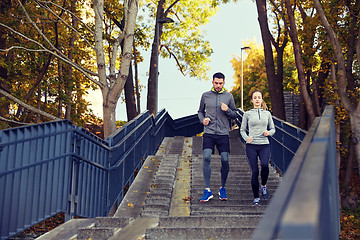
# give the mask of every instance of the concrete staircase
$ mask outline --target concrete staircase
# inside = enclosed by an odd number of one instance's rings
[[[61,233],[56,233],[56,229],[44,235],[39,239],[62,239],[67,231],[67,239],[124,239],[128,240],[135,239],[250,239],[266,208],[268,201],[261,201],[261,206],[257,207],[252,206],[253,197],[250,182],[250,170],[244,153],[245,149],[238,136],[238,130],[232,130],[230,137],[231,141],[230,170],[226,186],[228,201],[221,201],[218,197],[218,190],[221,184],[220,171],[220,157],[217,153],[213,154],[211,165],[212,169],[211,186],[214,198],[204,204],[199,201],[203,194],[204,184],[202,172],[202,137],[187,138],[181,137],[165,138],[156,155],[148,157],[138,175],[115,213],[113,217],[105,217],[95,219],[79,229],[72,229],[73,234],[69,233],[71,226],[67,223],[63,224]],[[268,185],[270,197],[275,191],[281,179],[271,168]]]

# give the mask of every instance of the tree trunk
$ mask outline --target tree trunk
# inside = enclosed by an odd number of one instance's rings
[[[125,94],[125,101],[126,105],[127,117],[128,121],[130,121],[136,117],[137,115],[135,98],[133,82],[133,77],[131,65],[129,69],[129,74],[124,88]]]
[[[308,121],[308,117],[304,101],[303,102],[303,97],[304,96],[300,95],[299,110],[299,124],[298,124],[301,129],[308,130],[309,126]]]
[[[350,145],[348,151],[348,157],[346,159],[344,179],[343,181],[345,184],[345,186],[349,186],[351,182],[352,174],[353,170],[354,154],[354,144],[350,143]]]
[[[162,18],[164,13],[164,8],[165,0],[159,0],[158,3],[157,8],[155,28],[154,40],[152,45],[150,63],[149,76],[148,83],[147,104],[147,108],[151,114],[156,115],[158,104],[158,72],[159,52],[160,41],[162,29],[162,24],[158,24],[158,20]]]
[[[135,45],[136,44],[133,44],[134,60],[135,58],[134,62],[135,74],[134,78],[135,82],[135,88],[137,108],[137,115],[140,114],[141,110],[140,101],[140,93],[138,81],[138,72],[137,55],[137,51]]]
[[[103,106],[104,138],[107,138],[110,134],[116,130],[116,116],[115,112],[117,103],[120,97],[121,92],[123,89],[129,73],[129,69],[131,64],[133,43],[134,39],[134,34],[138,9],[138,0],[125,0],[124,3],[125,22],[124,31],[123,46],[121,54],[121,62],[120,67],[117,72],[116,80],[114,82],[115,76],[111,73],[115,73],[115,64],[110,64],[110,74],[109,79],[106,74],[106,65],[103,41],[103,25],[104,1],[94,1],[93,5],[95,16],[95,28],[94,32],[95,40],[95,47],[97,60],[98,76],[103,98]],[[110,59],[110,62],[115,63],[116,52],[120,44],[121,40],[117,39],[118,46],[114,44],[112,51],[113,51],[113,59]]]
[[[360,113],[359,108],[357,109],[359,110],[353,113],[350,113],[350,118],[352,133],[352,141],[354,146],[355,154],[357,161],[358,165],[358,169],[360,169]],[[359,171],[359,177],[360,175],[360,170]]]
[[[72,101],[72,91],[73,89],[70,83],[73,81],[71,81],[73,74],[73,69],[71,65],[67,65],[66,69],[66,82],[69,84],[66,84],[65,89],[68,101],[66,102],[65,119],[71,120],[71,114],[73,102]],[[71,35],[69,42],[69,49],[68,58],[73,61],[73,54],[75,46],[75,41],[77,38],[77,34],[73,29]],[[78,20],[73,14],[72,17],[72,27],[77,30],[78,24]],[[72,0],[71,3],[71,12],[75,13],[77,0]]]
[[[8,72],[6,68],[0,66],[0,89],[4,90],[8,92],[9,92],[9,87],[7,82],[8,76]],[[2,116],[4,117],[9,114],[10,103],[5,99],[0,106],[0,116]],[[0,48],[2,49],[6,49],[6,41],[7,37],[6,32],[2,29],[4,28],[0,28]],[[6,54],[2,52],[1,56],[3,59],[3,61],[6,61]],[[1,93],[0,96],[2,96]]]
[[[261,31],[262,41],[263,39],[265,61],[266,71],[268,81],[269,91],[272,107],[272,111],[275,116],[281,119],[285,119],[285,106],[283,92],[283,88],[282,77],[277,76],[275,72],[275,67],[271,42],[272,38],[271,34],[269,30],[267,15],[266,6],[266,0],[256,0],[257,9],[258,13],[258,19]]]
[[[109,102],[108,104],[104,104],[103,107],[103,114],[104,118],[103,122],[104,138],[106,138],[112,133],[116,130],[116,102]]]
[[[302,62],[302,52],[299,40],[298,39],[296,26],[295,21],[294,11],[292,9],[292,5],[289,0],[285,0],[285,5],[287,10],[287,14],[289,18],[290,32],[289,32],[291,40],[292,40],[294,51],[295,61],[298,73],[298,77],[300,85],[300,91],[304,101],[306,109],[309,119],[309,124],[311,124],[315,118],[315,114],[312,102],[309,94],[307,88],[305,73],[304,68]]]
[[[63,116],[62,108],[63,104],[63,100],[64,92],[63,94],[64,82],[63,65],[61,60],[59,58],[58,61],[58,81],[59,79],[58,88],[58,99],[59,97],[58,104],[58,112],[57,116],[60,118],[64,117]]]

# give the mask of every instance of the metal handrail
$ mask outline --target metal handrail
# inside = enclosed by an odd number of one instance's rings
[[[125,185],[132,183],[136,170],[140,168],[145,157],[156,152],[164,137],[185,134],[196,135],[201,128],[199,120],[193,116],[185,117],[178,121],[190,119],[189,125],[177,127],[178,120],[173,120],[164,108],[154,117],[147,111],[141,114],[111,135],[104,141],[83,128],[75,126],[68,120],[55,121],[0,131],[0,233],[1,239],[5,239],[47,218],[60,212],[65,212],[66,221],[74,216],[91,217],[106,216],[115,203],[120,204],[122,198]]]

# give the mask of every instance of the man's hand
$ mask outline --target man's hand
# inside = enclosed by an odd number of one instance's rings
[[[211,120],[209,119],[211,118],[206,117],[205,119],[204,117],[203,124],[204,125],[208,125]]]
[[[221,108],[223,111],[227,111],[228,109],[228,107],[225,103],[221,102]]]

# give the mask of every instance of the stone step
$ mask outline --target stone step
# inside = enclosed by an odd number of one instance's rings
[[[236,183],[236,182],[240,180],[242,181],[246,180],[250,181],[251,179],[251,174],[245,174],[238,176],[232,177],[231,173],[230,175],[229,173],[227,181]],[[193,173],[192,177],[192,181],[199,181],[204,179],[203,176],[202,171],[201,173],[197,173],[195,176]],[[281,181],[281,178],[275,175],[271,174],[270,174],[268,178],[268,181]],[[216,180],[216,179],[220,180],[221,176],[220,174],[216,173],[212,173],[211,176],[211,180]],[[260,177],[259,180],[261,180]]]
[[[176,137],[172,138],[165,138],[155,156],[151,156],[153,176],[146,184],[148,191],[141,191],[146,194],[140,207],[139,216],[132,218],[127,217],[121,218],[118,214],[116,218],[98,218],[91,230],[87,229],[81,230],[76,238],[108,239],[111,234],[112,239],[127,239],[123,237],[130,232],[124,229],[139,229],[135,223],[140,224],[142,219],[152,219],[150,226],[142,226],[146,239],[249,239],[260,220],[269,202],[261,199],[261,205],[257,207],[252,206],[253,196],[251,186],[251,172],[246,158],[243,144],[237,139],[231,139],[232,151],[243,155],[230,154],[229,158],[230,170],[226,186],[228,201],[220,201],[218,194],[218,190],[221,183],[221,176],[220,172],[221,164],[220,155],[213,154],[211,164],[212,169],[211,184],[214,198],[205,203],[200,202],[204,189],[204,182],[202,170],[203,159],[202,152],[202,139],[198,137],[192,137],[192,154],[186,156],[188,149],[184,148],[187,141],[184,137]],[[173,204],[172,194],[175,188],[178,174],[180,170],[178,166],[179,162],[183,163],[185,157],[185,163],[191,167],[191,179],[188,183],[190,187],[189,194],[191,198],[188,202],[188,216],[171,216],[174,212],[169,210]],[[267,185],[270,195],[274,194],[281,178],[271,167]],[[122,214],[128,216],[125,209],[132,209],[124,205]],[[142,240],[144,235],[138,235]],[[156,219],[159,220],[156,226]]]
[[[145,202],[146,205],[157,205],[155,204],[162,205],[166,205],[164,204],[170,205],[171,199],[169,198],[147,198]]]
[[[233,215],[235,214],[239,216],[248,216],[253,215],[262,217],[262,216],[264,213],[264,211],[259,211],[248,209],[250,210],[246,210],[239,212],[235,212],[235,213],[230,211],[224,210],[221,212],[213,212],[212,211],[211,216],[228,215]],[[199,211],[194,210],[191,214],[193,216],[200,216],[209,215],[209,212]]]
[[[107,239],[113,236],[116,230],[118,230],[118,229],[111,227],[96,227],[92,226],[94,227],[82,228],[80,228],[77,235],[77,239],[90,239],[94,240]]]
[[[232,198],[228,196],[228,200],[224,201],[219,199],[218,195],[214,195],[214,198],[210,200],[207,202],[200,202],[201,195],[192,199],[191,200],[191,206],[194,207],[198,206],[199,205],[220,206],[224,207],[231,206],[252,206],[253,197],[251,196],[241,198],[243,199],[236,198]],[[268,205],[270,201],[268,200],[264,200],[260,199],[261,203],[261,205],[265,205],[264,206]]]
[[[132,219],[127,217],[122,218],[118,217],[97,217],[96,220],[95,226],[98,227],[107,227],[122,228],[124,227],[130,223]]]
[[[156,210],[146,209],[148,210],[143,210],[141,213],[141,217],[150,217],[155,218],[153,217],[167,216],[169,215],[169,211],[167,210]]]
[[[183,228],[179,227],[167,228],[157,227],[155,228],[147,229],[145,235],[145,239],[168,239],[166,240],[173,239],[179,240],[198,239],[225,239],[229,240],[236,239],[249,239],[251,236],[255,228],[251,227],[244,227],[222,228],[224,227],[216,228],[218,227],[200,228],[195,227],[189,228],[185,227]]]
[[[207,204],[211,202],[211,199],[210,201],[202,204],[195,204],[191,206],[191,212],[196,211],[200,212],[201,211],[206,212],[210,214],[212,214],[216,212],[223,212],[221,211],[232,212],[237,215],[238,215],[239,212],[247,212],[245,211],[255,212],[264,211],[266,207],[266,205],[262,204],[259,206],[255,207],[252,205],[252,201],[250,202],[246,205],[234,205],[230,206],[225,203],[222,204],[221,202],[226,202],[224,201],[212,201],[216,203],[214,204]]]
[[[227,195],[231,193],[233,194],[240,195],[245,195],[250,191],[252,194],[252,188],[250,183],[246,184],[237,185],[227,184],[226,187],[226,191]],[[204,191],[204,184],[202,183],[203,184],[193,185],[192,184],[192,188],[191,192],[195,194],[200,194],[202,195]],[[269,193],[275,193],[277,186],[274,184],[269,185],[268,184],[267,187]],[[211,188],[213,194],[218,194],[220,185],[219,186],[215,188]],[[214,183],[213,183],[209,185],[211,186],[209,187],[217,185]]]
[[[189,227],[187,228],[198,227],[196,228],[203,227],[230,227],[228,228],[237,227],[254,227],[258,224],[261,219],[261,217],[254,215],[247,216],[225,215],[221,215],[217,216],[187,216],[169,217],[171,216],[163,217],[159,218],[159,227],[178,227],[182,228]]]

